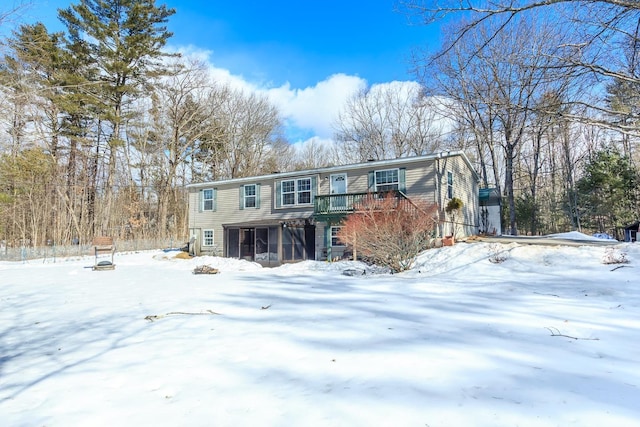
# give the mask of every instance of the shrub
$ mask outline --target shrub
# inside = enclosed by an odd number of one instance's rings
[[[394,272],[404,271],[411,267],[419,253],[428,248],[431,239],[435,232],[438,222],[438,209],[436,205],[423,202],[418,202],[395,197],[394,193],[389,193],[383,198],[377,198],[372,195],[366,196],[355,208],[354,212],[343,221],[343,225],[338,234],[339,240],[351,247],[354,252],[378,265],[390,268]]]
[[[458,216],[462,210],[463,204],[462,200],[456,197],[454,197],[448,202],[445,208],[445,212],[450,216],[452,229],[451,228],[452,236],[457,236],[458,227],[457,222]]]
[[[463,206],[463,203],[460,198],[454,197],[447,203],[445,210],[448,214],[451,214],[460,210]]]
[[[498,264],[502,263],[508,259],[508,253],[503,250],[502,245],[491,243],[488,248],[489,254],[488,261],[494,264]]]

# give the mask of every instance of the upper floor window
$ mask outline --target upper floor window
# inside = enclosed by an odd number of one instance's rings
[[[281,192],[281,206],[290,206],[306,204],[312,204],[312,178],[300,178],[298,179],[286,180],[282,181],[280,186]]]
[[[303,179],[297,179],[297,204],[307,204],[311,203],[311,178],[305,178]]]
[[[215,203],[216,189],[203,189],[200,193],[200,199],[201,197],[200,206],[202,211],[215,211]]]
[[[240,188],[240,209],[251,208],[259,208],[260,202],[260,184],[250,184],[248,185],[242,185]]]
[[[389,170],[383,170],[375,171],[375,189],[377,192],[392,191],[399,189],[399,169],[391,169]]]
[[[296,201],[295,192],[295,180],[291,180],[289,181],[283,181],[281,185],[282,197],[282,205],[295,205]]]
[[[451,171],[447,171],[447,197],[450,199],[454,198],[453,197],[453,174]]]

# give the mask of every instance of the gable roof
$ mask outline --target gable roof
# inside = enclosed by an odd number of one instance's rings
[[[209,187],[213,185],[218,185],[250,182],[254,182],[259,180],[276,179],[306,175],[323,174],[335,172],[340,172],[368,167],[380,167],[401,166],[410,163],[415,163],[430,160],[460,156],[468,167],[477,183],[480,181],[479,177],[467,156],[461,151],[448,151],[446,152],[440,152],[422,156],[407,157],[385,160],[372,161],[343,165],[296,171],[288,172],[280,172],[263,175],[212,181],[188,184],[187,188]]]

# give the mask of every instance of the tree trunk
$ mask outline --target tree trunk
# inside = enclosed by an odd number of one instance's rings
[[[505,150],[506,163],[505,174],[505,192],[508,198],[509,214],[509,226],[511,235],[516,236],[517,234],[517,230],[515,206],[515,200],[513,186],[514,181],[513,176],[514,145],[507,143]]]

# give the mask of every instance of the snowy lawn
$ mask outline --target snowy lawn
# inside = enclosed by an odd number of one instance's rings
[[[603,264],[606,247],[559,247],[463,243],[426,252],[413,270],[396,276],[369,270],[362,276],[344,276],[344,269],[364,269],[364,264],[309,262],[268,269],[246,262],[217,258],[173,259],[175,253],[149,252],[116,255],[116,270],[92,272],[90,258],[44,263],[0,263],[0,424],[4,426],[366,426],[640,426],[640,244],[615,246],[631,261],[623,267]],[[203,263],[222,270],[219,275],[192,275],[192,270]]]

